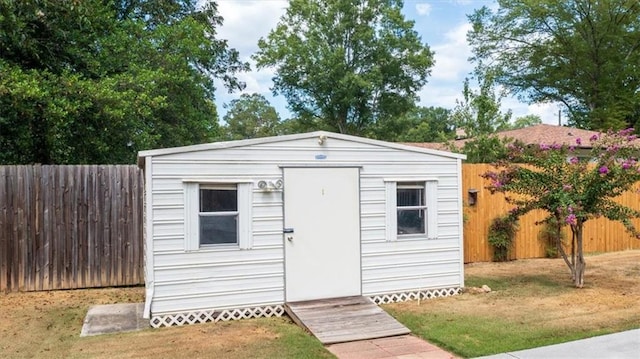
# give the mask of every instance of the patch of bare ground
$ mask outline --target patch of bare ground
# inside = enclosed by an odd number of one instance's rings
[[[94,358],[171,358],[175,357],[208,358],[245,358],[247,354],[247,347],[262,342],[266,342],[279,338],[279,335],[267,327],[257,325],[254,320],[210,324],[194,325],[157,329],[134,333],[91,338],[85,341],[77,341],[69,351],[70,355]]]
[[[539,327],[572,330],[618,330],[624,328],[640,326],[640,250],[586,256],[585,288],[580,289],[573,288],[570,278],[570,274],[562,259],[534,259],[497,263],[475,263],[464,266],[467,285],[476,286],[487,284],[493,289],[490,293],[480,294],[465,293],[459,296],[424,302],[419,306],[414,302],[402,303],[391,305],[393,309],[427,313],[451,312],[465,316],[481,316],[487,320],[496,319]]]
[[[182,358],[264,358],[287,357],[324,358],[333,357],[319,342],[285,318],[272,318],[212,323],[146,330],[135,332],[87,337],[79,337],[83,321],[90,305],[135,302],[144,302],[144,288],[136,287],[36,292],[0,294],[0,358]]]

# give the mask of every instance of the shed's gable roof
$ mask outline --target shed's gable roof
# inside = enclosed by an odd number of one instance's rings
[[[282,142],[300,140],[302,139],[326,137],[326,140],[335,139],[395,149],[404,151],[421,153],[457,159],[466,159],[465,155],[439,150],[421,148],[408,145],[377,140],[354,136],[323,131],[317,131],[313,132],[251,139],[208,143],[178,147],[141,151],[138,153],[138,165],[143,166],[145,157],[166,155],[180,153],[215,150],[255,145]]]

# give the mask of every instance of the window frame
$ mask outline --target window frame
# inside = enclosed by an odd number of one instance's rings
[[[239,241],[240,213],[238,193],[238,186],[234,184],[233,185],[225,184],[200,184],[198,190],[198,243],[200,248],[206,247],[231,246],[239,246]],[[201,236],[202,228],[202,217],[236,217],[236,224],[235,233],[236,235],[235,242],[229,243],[209,243],[203,244]],[[202,191],[205,190],[235,191],[236,197],[236,211],[210,211],[204,212],[201,210],[202,204]]]
[[[391,242],[401,240],[437,239],[438,215],[437,204],[438,180],[434,178],[392,178],[384,179],[386,195],[385,207],[386,217],[385,225],[386,241]],[[425,214],[425,233],[401,234],[397,234],[398,228],[398,208],[413,209],[420,209],[424,208]],[[399,187],[415,185],[417,183],[424,186],[423,198],[424,206],[408,206],[398,207],[397,202],[397,191]]]
[[[184,194],[184,217],[185,251],[211,250],[226,249],[251,249],[253,244],[252,241],[252,211],[253,181],[229,180],[217,181],[219,180],[183,180]],[[217,213],[212,216],[226,216],[237,215],[237,243],[201,244],[200,237],[200,218],[202,213]],[[200,189],[231,189],[235,187],[237,199],[237,211],[204,212],[200,212]]]
[[[400,237],[407,237],[418,236],[422,237],[426,235],[428,226],[427,220],[429,213],[426,201],[426,182],[417,181],[415,182],[396,182],[396,235]],[[399,228],[397,224],[400,213],[403,210],[418,210],[424,213],[422,220],[424,231],[417,233],[408,233],[402,234],[398,233]],[[423,205],[411,206],[400,206],[397,202],[398,190],[405,190],[408,189],[413,189],[422,190],[422,197],[420,201]]]

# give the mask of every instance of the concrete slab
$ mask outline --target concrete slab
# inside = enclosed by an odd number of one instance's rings
[[[83,337],[103,334],[135,331],[145,329],[150,327],[149,320],[142,318],[144,307],[144,303],[125,303],[121,304],[97,305],[90,307],[84,321],[80,336]]]
[[[483,359],[541,359],[564,358],[597,359],[605,358],[612,359],[636,359],[640,358],[640,329],[583,339],[565,343],[519,351],[512,352],[483,357]]]

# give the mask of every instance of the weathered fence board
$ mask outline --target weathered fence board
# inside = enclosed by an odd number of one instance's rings
[[[464,227],[464,259],[465,263],[472,262],[492,261],[492,250],[488,242],[488,229],[492,220],[497,217],[507,214],[511,207],[504,199],[504,195],[497,193],[492,195],[485,187],[487,183],[480,175],[494,168],[489,164],[464,164],[462,169],[465,220]],[[586,222],[584,232],[584,249],[586,253],[595,252],[608,252],[632,249],[640,249],[640,241],[627,233],[621,224],[602,218]],[[545,243],[540,237],[544,226],[534,224],[545,217],[544,212],[535,212],[522,217],[519,223],[519,228],[510,257],[514,259],[535,258],[545,257]],[[618,200],[622,204],[640,210],[640,204],[638,200],[638,194],[632,191],[622,195]],[[478,200],[474,206],[469,206],[466,197],[469,189],[478,189]],[[640,220],[634,220],[634,224],[640,228]],[[565,232],[565,238],[570,238],[570,232]]]
[[[105,165],[59,166],[37,166],[0,166],[0,291],[29,291],[129,285],[143,284],[143,212],[144,188],[142,171],[135,166]]]

